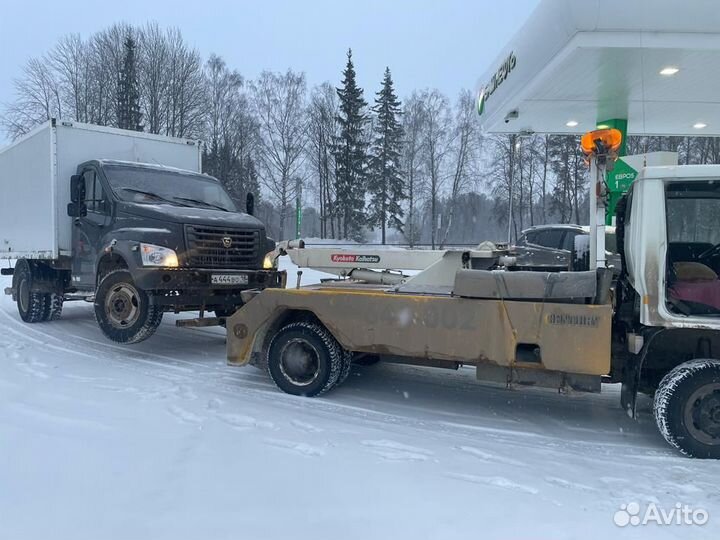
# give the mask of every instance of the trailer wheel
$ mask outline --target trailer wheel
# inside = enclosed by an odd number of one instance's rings
[[[131,344],[140,342],[148,338],[154,333],[161,322],[163,313],[160,307],[153,304],[150,297],[142,290],[136,287],[128,270],[124,269],[118,269],[109,272],[101,279],[96,292],[94,305],[96,320],[103,334],[111,340],[120,343]]]
[[[659,429],[666,441],[686,455],[698,458],[720,458],[720,361],[703,359],[683,363],[671,370],[662,380],[655,395],[654,404],[654,415]]]
[[[293,322],[280,329],[270,342],[267,355],[268,372],[277,386],[286,393],[311,397],[318,396],[329,390],[337,383],[344,366],[344,352],[333,336],[322,325],[311,322]]]
[[[34,278],[31,264],[24,260],[20,260],[16,265],[13,277],[13,285],[18,311],[22,320],[27,323],[35,323],[44,321],[47,317],[49,296],[45,293],[34,290]]]

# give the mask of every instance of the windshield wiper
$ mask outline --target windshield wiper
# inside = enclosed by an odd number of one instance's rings
[[[168,202],[166,203],[177,205],[178,203],[172,200],[170,200],[152,192],[127,187],[118,188],[122,191],[144,195],[152,198],[159,201]],[[187,206],[186,204],[181,206]]]
[[[190,198],[182,197],[177,197],[177,196],[172,199],[192,203],[200,204],[200,205],[216,209],[227,212],[230,211],[226,208],[215,204],[200,200]]]

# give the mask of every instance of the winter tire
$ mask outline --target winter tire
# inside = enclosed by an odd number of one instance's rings
[[[309,322],[295,322],[285,326],[273,337],[268,348],[267,359],[268,371],[275,384],[286,393],[311,397],[318,396],[332,388],[338,381],[344,366],[344,352],[333,336],[320,324]]]
[[[339,377],[336,386],[340,386],[346,381],[350,374],[352,365],[353,357],[353,353],[348,351],[343,351],[343,363]]]
[[[16,265],[13,279],[13,283],[18,311],[22,320],[27,323],[34,323],[41,322],[47,319],[49,312],[48,307],[49,295],[45,293],[39,292],[33,289],[34,285],[33,273],[31,264],[24,260],[20,260]]]
[[[657,425],[666,441],[686,455],[698,458],[720,458],[720,361],[703,359],[683,363],[671,370],[662,380],[655,395],[654,404],[654,413]]]
[[[45,320],[50,321],[55,321],[61,318],[64,300],[63,294],[51,293],[47,294],[46,303],[46,313]]]
[[[95,314],[98,325],[105,336],[114,342],[129,344],[138,343],[148,338],[155,332],[161,321],[163,313],[160,307],[153,304],[150,297],[142,290],[136,287],[132,279],[130,272],[124,269],[119,269],[107,273],[101,280],[98,286],[95,297]]]

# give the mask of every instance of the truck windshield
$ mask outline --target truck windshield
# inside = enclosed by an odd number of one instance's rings
[[[104,167],[105,174],[115,193],[122,200],[130,202],[153,204],[160,202],[220,209],[226,211],[236,212],[237,208],[219,182],[199,174],[183,173],[170,170],[164,170],[139,167],[111,165]]]

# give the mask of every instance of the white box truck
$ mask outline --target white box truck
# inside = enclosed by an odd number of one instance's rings
[[[246,213],[240,212],[219,181],[201,173],[202,151],[201,142],[52,119],[0,152],[0,259],[14,259],[16,264],[2,269],[3,275],[13,274],[13,284],[5,292],[14,296],[21,318],[28,323],[58,319],[64,300],[93,300],[99,326],[105,335],[116,342],[135,343],[152,335],[165,311],[213,311],[222,319],[243,304],[240,293],[246,289],[280,285],[284,277],[270,264],[265,267],[265,254],[275,246],[268,241],[263,224],[252,216],[252,197]]]

